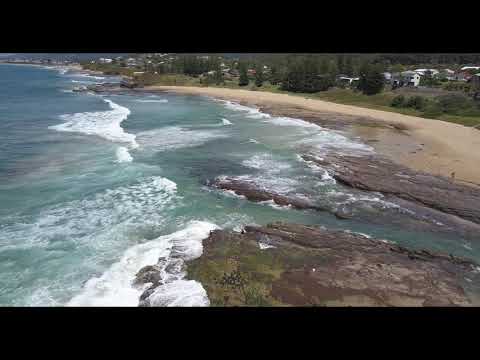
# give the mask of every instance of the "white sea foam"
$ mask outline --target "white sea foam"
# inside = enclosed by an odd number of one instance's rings
[[[83,77],[91,79],[99,80],[103,80],[106,78],[102,76],[95,76],[90,74],[84,73],[75,73],[70,75],[70,76],[75,77]]]
[[[247,183],[252,183],[256,188],[265,189],[272,191],[278,194],[286,194],[290,193],[295,192],[300,184],[298,180],[287,177],[281,177],[274,173],[270,174],[265,174],[245,175],[235,176],[229,177],[229,178]],[[216,178],[220,181],[225,177],[220,176]]]
[[[119,105],[108,99],[102,99],[110,105],[111,110],[94,112],[87,112],[61,115],[61,118],[66,122],[61,124],[48,127],[51,129],[63,132],[76,132],[91,135],[95,135],[113,142],[127,143],[130,148],[137,148],[136,136],[125,132],[120,124],[130,115],[130,109]]]
[[[169,208],[175,198],[176,190],[176,184],[168,179],[158,176],[141,179],[133,184],[106,190],[95,195],[50,207],[40,212],[34,220],[13,219],[9,221],[9,225],[0,230],[0,239],[27,239],[24,243],[27,249],[30,245],[45,246],[50,247],[58,236],[69,239],[80,245],[97,246],[101,249],[111,246],[116,240],[118,227],[122,228],[148,224],[160,224],[164,218],[164,210]],[[2,247],[3,251],[7,247]]]
[[[223,118],[222,119],[222,124],[225,125],[232,125],[232,122],[227,119]]]
[[[271,199],[269,200],[258,202],[258,204],[266,205],[278,210],[288,210],[292,209],[292,206],[290,205],[280,205],[276,203]]]
[[[115,162],[122,163],[127,162],[131,162],[133,159],[131,155],[126,147],[118,147],[116,153],[117,161]]]
[[[274,159],[273,155],[269,153],[263,153],[261,154],[257,154],[248,159],[243,161],[242,164],[245,166],[256,169],[263,170],[266,172],[277,173],[291,168],[291,165],[286,162],[279,161]]]
[[[470,250],[471,252],[472,248],[469,244],[464,243],[466,244],[462,244],[462,246],[468,250]]]
[[[258,242],[258,245],[261,250],[264,250],[270,248],[275,248],[275,246],[265,243],[261,242]]]
[[[222,189],[221,194],[222,194],[228,197],[241,199],[245,199],[247,198],[243,195],[239,195],[235,193],[236,192],[232,190]]]
[[[229,101],[221,100],[225,107],[231,110],[238,111],[247,112],[247,117],[257,119],[265,118],[269,118],[272,117],[268,114],[262,112],[257,108],[245,106],[234,102]]]
[[[350,139],[334,131],[328,130],[321,130],[297,142],[297,144],[303,146],[308,145],[313,152],[316,152],[321,154],[330,151],[334,151],[338,154],[345,154],[349,155],[360,154],[367,154],[373,152],[373,148],[367,145]]]
[[[164,151],[182,148],[199,146],[211,140],[215,139],[228,137],[228,134],[220,130],[194,130],[175,126],[171,126],[138,133],[136,140],[146,149],[152,149],[156,151]]]
[[[168,103],[168,100],[166,99],[137,99],[136,102],[145,103]]]
[[[67,304],[71,306],[138,306],[139,298],[142,293],[150,284],[139,286],[134,284],[135,275],[144,266],[157,264],[159,258],[167,259],[165,266],[172,261],[171,256],[172,251],[175,251],[177,260],[179,255],[183,261],[195,258],[202,254],[202,240],[208,236],[211,230],[216,229],[216,225],[201,221],[192,221],[183,229],[168,235],[161,236],[145,243],[136,245],[130,248],[125,252],[120,261],[114,264],[101,276],[90,279],[85,285],[83,290]],[[206,293],[200,284],[192,280],[183,280],[185,273],[167,274],[163,268],[166,284],[160,285],[146,300],[153,306],[208,306],[209,302]]]
[[[314,129],[319,130],[324,129],[318,125],[299,119],[287,117],[272,117],[263,121],[266,122],[274,124],[279,126],[283,126],[296,127],[312,129]]]
[[[350,154],[355,153],[369,153],[373,152],[373,148],[367,145],[348,138],[335,131],[328,130],[316,124],[300,119],[288,117],[276,117],[262,112],[256,108],[245,106],[229,101],[221,101],[230,110],[246,112],[246,117],[258,119],[264,119],[263,122],[279,126],[292,127],[297,129],[307,136],[298,141],[295,145],[307,146],[312,147],[320,152],[332,150],[337,152]]]

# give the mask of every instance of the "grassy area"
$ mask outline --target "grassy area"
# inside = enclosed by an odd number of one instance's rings
[[[480,116],[469,116],[454,114],[439,113],[437,114],[426,114],[422,111],[409,107],[394,107],[390,106],[393,98],[399,94],[389,91],[385,91],[379,94],[369,96],[349,89],[340,89],[336,88],[321,92],[311,94],[301,93],[292,93],[280,90],[278,86],[266,82],[260,87],[256,87],[252,80],[249,85],[240,87],[237,80],[226,80],[224,84],[218,85],[210,84],[209,87],[239,89],[277,93],[283,93],[306,98],[325,100],[331,102],[350,105],[420,117],[424,117],[430,119],[436,119],[468,126],[475,126],[480,124]],[[140,75],[134,76],[132,72],[139,71],[135,69],[125,68],[110,64],[84,64],[84,68],[104,72],[105,74],[133,76],[142,85],[191,86],[208,86],[201,83],[199,78],[194,77],[182,74],[157,74],[147,73]]]

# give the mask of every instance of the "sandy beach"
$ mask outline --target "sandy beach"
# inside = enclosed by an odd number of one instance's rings
[[[353,135],[360,137],[378,151],[394,160],[415,170],[451,177],[453,172],[456,181],[467,183],[480,184],[480,130],[438,120],[428,119],[389,112],[347,105],[283,94],[235,89],[199,87],[165,86],[152,86],[141,89],[145,91],[163,91],[211,96],[216,98],[234,101],[247,105],[259,107],[270,112],[275,109],[282,114],[296,115],[312,122],[312,113],[322,117],[328,114],[340,116],[343,120],[347,119],[353,127]],[[368,126],[372,123],[385,124],[385,127],[379,126]],[[303,117],[305,111],[309,112],[307,117]]]

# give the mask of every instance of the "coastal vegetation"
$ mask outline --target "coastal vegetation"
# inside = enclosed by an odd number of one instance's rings
[[[426,70],[420,80],[420,88],[408,87],[394,87],[385,77],[385,71],[393,74],[423,66],[428,69],[434,66],[440,69],[457,68],[463,63],[480,63],[480,55],[476,54],[269,54],[262,54],[230,56],[214,54],[187,54],[175,55],[162,54],[147,56],[143,61],[133,62],[115,59],[110,64],[87,63],[82,66],[87,69],[114,75],[123,75],[132,78],[139,86],[162,85],[223,87],[283,93],[310,98],[315,98],[338,103],[347,104],[458,123],[468,126],[480,125],[480,109],[477,97],[480,91],[477,85],[464,81],[448,80],[444,74],[437,76],[430,70]],[[466,74],[475,75],[480,69],[465,69]]]

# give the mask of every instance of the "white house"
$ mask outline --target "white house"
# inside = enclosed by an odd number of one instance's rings
[[[435,76],[439,74],[439,71],[435,69],[415,69],[417,70],[412,70],[417,73],[421,76],[423,76],[429,71],[432,76]]]
[[[405,72],[401,72],[399,77],[395,77],[393,80],[393,85],[398,86],[412,86],[416,87],[419,85],[420,81],[420,76],[417,72],[413,71],[403,71]]]
[[[338,79],[341,82],[346,84],[347,82],[350,86],[354,81],[358,81],[360,79],[357,77],[339,76]]]
[[[480,66],[465,66],[461,68],[461,71],[470,70],[480,70]]]
[[[112,63],[113,59],[109,58],[99,58],[99,62],[105,64]]]
[[[441,72],[442,76],[446,79],[450,81],[453,80],[455,80],[455,71],[450,69],[443,69]]]

